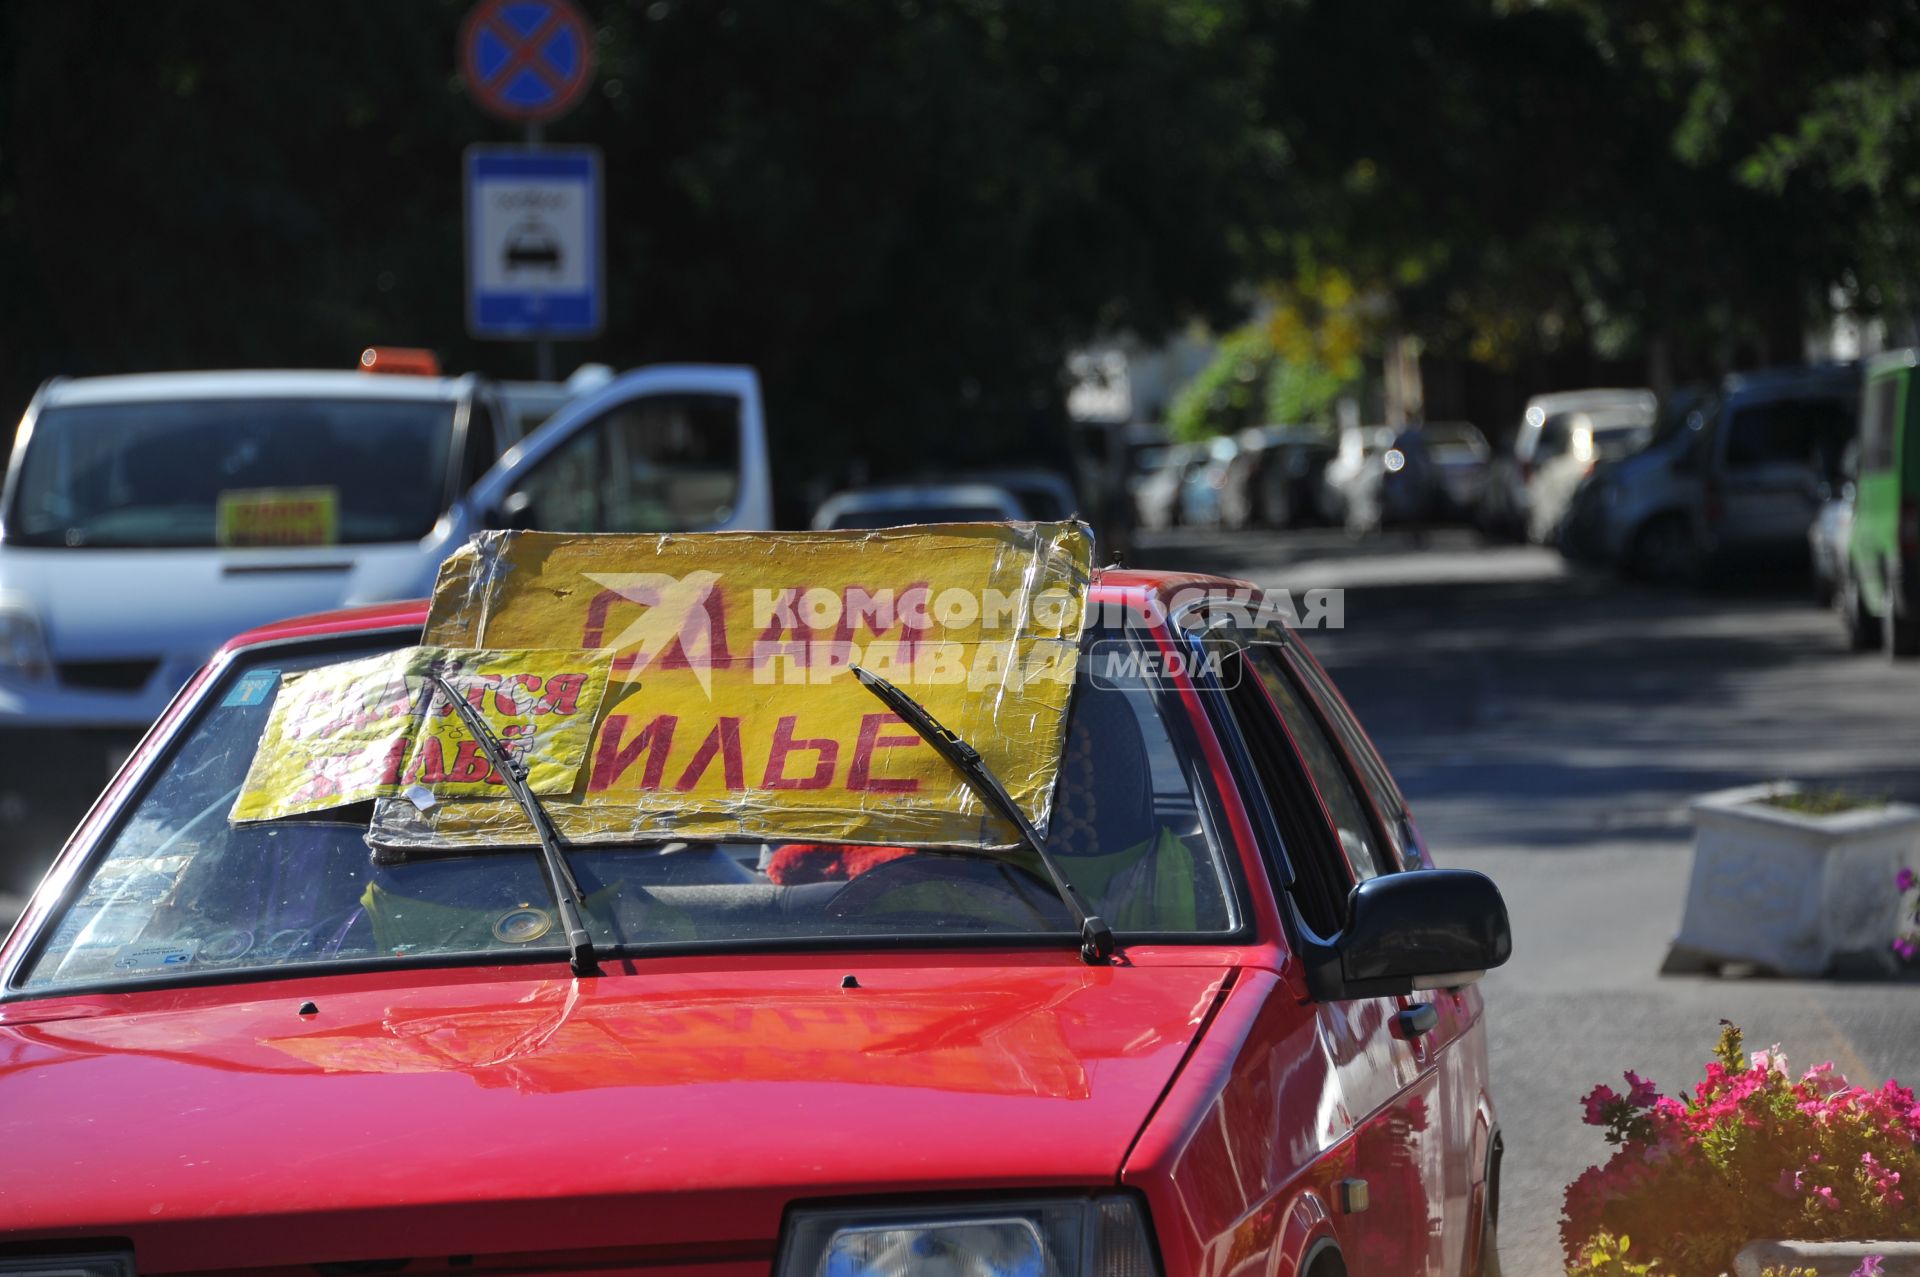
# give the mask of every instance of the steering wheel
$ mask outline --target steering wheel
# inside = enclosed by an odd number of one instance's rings
[[[884,917],[905,922],[920,918],[938,918],[946,929],[952,927],[956,917],[971,917],[990,925],[1017,926],[1028,919],[1042,929],[1071,925],[1065,907],[1048,880],[1010,859],[983,854],[948,857],[917,855],[883,862],[849,880],[826,906],[827,916],[842,920]],[[931,912],[921,903],[888,905],[887,895],[913,888],[938,888],[942,883],[951,885],[942,897],[951,896],[953,909]],[[981,874],[983,867],[998,873]]]

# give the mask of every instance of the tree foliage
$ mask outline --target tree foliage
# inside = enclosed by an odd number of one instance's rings
[[[857,453],[881,471],[1058,447],[1062,356],[1076,342],[1117,327],[1152,336],[1190,315],[1227,315],[1240,266],[1234,247],[1270,153],[1251,86],[1255,60],[1223,5],[1201,0],[665,0],[589,3],[600,64],[597,93],[548,137],[605,148],[610,300],[605,338],[564,354],[625,365],[661,359],[742,360],[763,370],[782,477],[831,479]],[[459,159],[464,144],[515,137],[467,103],[453,70],[461,2],[262,5],[252,0],[133,6],[66,0],[8,6],[4,13],[6,112],[0,138],[0,277],[10,288],[0,374],[17,397],[45,372],[212,365],[346,365],[367,341],[436,346],[450,364],[527,375],[523,349],[472,344],[463,333]]]
[[[610,300],[605,337],[562,353],[621,365],[680,358],[753,362],[766,376],[779,472],[789,495],[838,479],[857,456],[878,474],[1060,449],[1063,354],[1087,338],[1120,331],[1149,340],[1196,317],[1229,332],[1253,315],[1295,314],[1301,332],[1265,331],[1281,369],[1265,411],[1309,415],[1347,375],[1345,357],[1291,344],[1342,345],[1343,312],[1314,300],[1333,277],[1366,302],[1363,354],[1404,332],[1435,352],[1500,370],[1569,352],[1663,353],[1681,374],[1788,356],[1836,283],[1889,310],[1911,310],[1920,192],[1920,0],[723,0],[589,0],[600,70],[593,97],[548,136],[605,150]],[[0,391],[17,403],[46,374],[187,366],[343,365],[374,340],[434,346],[451,366],[527,375],[524,348],[471,342],[463,331],[459,151],[469,143],[515,137],[466,101],[454,67],[462,0],[273,5],[244,0],[130,6],[97,0],[0,0],[0,350]]]

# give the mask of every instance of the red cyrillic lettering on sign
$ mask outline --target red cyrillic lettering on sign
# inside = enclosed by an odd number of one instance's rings
[[[849,773],[847,789],[880,792],[916,792],[919,786],[918,778],[897,778],[875,777],[871,774],[875,750],[911,747],[922,743],[922,739],[892,713],[863,715]],[[888,726],[900,726],[903,731],[885,735],[881,734]]]
[[[741,746],[740,717],[722,715],[699,747],[680,778],[675,783],[675,789],[684,792],[692,790],[718,753],[722,758],[724,783],[728,791],[736,792],[745,790],[743,754]]]
[[[448,769],[447,780],[460,783],[503,783],[484,755],[478,742],[469,738],[458,745],[453,763]]]
[[[589,782],[590,792],[602,792],[614,786],[631,766],[645,753],[647,760],[640,784],[641,789],[654,790],[660,787],[678,720],[675,715],[657,715],[631,741],[623,744],[622,739],[630,720],[627,715],[608,715],[601,730]]]
[[[829,738],[794,739],[793,732],[797,719],[793,714],[779,718],[771,746],[766,770],[761,785],[762,789],[818,789],[827,787],[831,781],[838,754],[839,743]],[[811,776],[790,778],[785,774],[788,754],[809,749],[817,754],[816,766]]]
[[[587,675],[583,673],[566,673],[554,675],[546,680],[545,690],[534,712],[573,715],[578,711],[578,698],[586,683]]]

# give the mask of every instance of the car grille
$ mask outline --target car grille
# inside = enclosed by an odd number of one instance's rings
[[[136,691],[145,687],[159,664],[157,659],[140,660],[63,662],[56,666],[61,683],[71,687],[107,691]]]

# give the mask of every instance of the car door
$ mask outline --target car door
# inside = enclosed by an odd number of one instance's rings
[[[1913,409],[1907,404],[1909,373],[1905,368],[1878,373],[1867,385],[1861,417],[1860,443],[1852,521],[1847,548],[1860,590],[1874,611],[1885,612],[1885,585],[1889,563],[1896,555],[1901,482],[1897,458],[1899,426]]]
[[[760,529],[772,524],[771,489],[761,395],[757,375],[748,367],[662,366],[627,372],[598,391],[572,401],[510,451],[473,489],[470,502],[483,521],[559,531],[668,531]]]
[[[1352,1123],[1352,1175],[1365,1183],[1366,1207],[1349,1221],[1342,1244],[1349,1271],[1360,1277],[1442,1272],[1445,1163],[1432,1052],[1408,1027],[1406,998],[1359,998],[1317,1004],[1317,1033],[1338,1080],[1345,1114]],[[1244,747],[1267,818],[1263,823],[1295,876],[1291,895],[1300,924],[1324,939],[1333,939],[1344,919],[1346,896],[1356,881],[1400,868],[1388,837],[1366,801],[1338,742],[1320,722],[1279,644],[1256,632],[1232,636],[1220,679],[1234,730]]]
[[[1442,1272],[1465,1272],[1466,1244],[1477,1228],[1475,1189],[1488,1167],[1475,1157],[1486,1136],[1480,1102],[1486,1086],[1483,1050],[1465,1050],[1460,1041],[1477,1030],[1485,1007],[1477,985],[1422,992],[1400,1001],[1404,1009],[1418,1014],[1423,1006],[1433,1013],[1433,1029],[1413,1039],[1415,1059],[1433,1078],[1438,1093],[1436,1171],[1442,1179],[1439,1193],[1444,1219]],[[1354,780],[1374,811],[1389,847],[1404,868],[1434,868],[1433,860],[1386,765],[1345,700],[1304,645],[1290,642],[1285,650],[1304,690],[1311,695],[1321,720],[1340,743]]]
[[[567,403],[535,431],[509,449],[451,509],[422,547],[422,557],[411,588],[391,593],[398,598],[430,592],[440,560],[486,528],[646,532],[765,529],[773,523],[770,468],[760,385],[754,369],[736,366],[664,365],[633,370]]]

